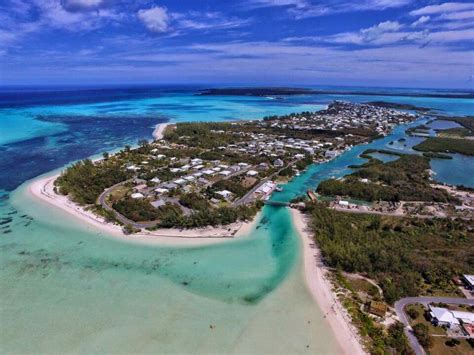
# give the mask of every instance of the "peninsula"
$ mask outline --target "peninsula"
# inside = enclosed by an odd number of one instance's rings
[[[66,196],[69,201],[95,215],[103,222],[120,226],[126,234],[143,232],[160,235],[170,229],[193,230],[207,228],[229,229],[221,236],[232,237],[237,230],[226,226],[244,223],[252,220],[278,184],[298,174],[310,164],[331,159],[355,145],[389,133],[396,125],[414,120],[416,115],[379,107],[341,102],[333,102],[324,111],[267,117],[259,121],[219,123],[180,123],[156,127],[154,142],[140,141],[137,148],[127,147],[115,154],[104,153],[103,159],[96,161],[86,160],[75,163],[54,180],[54,192],[60,196]]]

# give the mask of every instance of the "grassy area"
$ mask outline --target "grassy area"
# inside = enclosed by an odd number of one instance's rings
[[[417,145],[412,148],[416,150],[424,152],[458,153],[466,155],[474,155],[474,140],[463,139],[462,141],[459,139],[451,138],[429,137],[424,141]]]
[[[442,337],[432,337],[433,346],[429,350],[430,355],[463,355],[474,354],[474,348],[469,344],[467,340],[464,339],[460,340],[460,344],[453,347],[446,345],[448,338]]]
[[[472,136],[472,131],[468,130],[470,129],[464,128],[459,127],[457,128],[453,128],[442,130],[438,130],[437,132],[439,137],[446,138],[464,138],[470,136]]]

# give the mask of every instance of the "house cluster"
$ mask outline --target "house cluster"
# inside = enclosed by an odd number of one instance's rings
[[[307,155],[313,155],[324,150],[333,148],[334,143],[330,142],[322,142],[318,140],[309,140],[287,137],[283,135],[278,136],[259,133],[253,133],[249,135],[250,139],[234,144],[230,144],[225,147],[220,147],[221,150],[226,150],[233,151],[237,153],[253,155],[266,156],[274,159],[288,157],[291,159],[303,159]],[[278,163],[273,165],[278,167]]]
[[[414,120],[417,116],[413,114],[386,108],[365,104],[358,104],[340,101],[335,101],[330,104],[326,110],[315,112],[313,113],[309,112],[302,114],[286,116],[284,119],[268,120],[268,124],[272,127],[289,128],[300,130],[330,130],[335,131],[347,129],[362,128],[372,130],[381,135],[386,135],[397,125],[407,123]]]
[[[157,176],[149,180],[154,184],[148,184],[140,179],[134,179],[135,185],[134,189],[135,193],[130,196],[133,198],[144,198],[151,194],[159,196],[168,194],[171,190],[178,190],[184,192],[189,192],[210,186],[215,182],[219,180],[229,178],[235,175],[246,174],[250,176],[254,176],[255,170],[251,170],[252,166],[248,163],[242,162],[232,165],[224,164],[219,160],[205,161],[197,157],[192,159],[181,159],[177,167],[166,168],[172,175],[177,177],[166,181],[162,181]],[[228,194],[223,197],[228,200]],[[172,157],[169,161],[173,161]]]
[[[437,307],[430,305],[429,308],[429,316],[431,321],[433,325],[461,331],[465,336],[470,337],[474,337],[474,313],[465,311],[451,310],[447,308],[441,307]]]

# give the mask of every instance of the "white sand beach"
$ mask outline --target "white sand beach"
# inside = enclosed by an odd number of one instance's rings
[[[360,338],[355,328],[351,323],[350,319],[346,311],[333,292],[330,280],[327,277],[328,270],[323,264],[320,253],[312,238],[312,233],[308,228],[304,214],[295,209],[291,209],[292,218],[296,229],[301,238],[303,250],[305,279],[306,279],[307,286],[317,304],[324,314],[344,354],[368,354],[362,347]]]
[[[168,125],[167,123],[162,123],[156,125],[152,135],[155,140],[159,140],[163,138],[164,131]]]
[[[65,196],[57,194],[54,190],[54,180],[60,175],[58,175],[44,177],[33,180],[28,186],[28,191],[36,198],[47,203],[51,206],[58,208],[96,228],[104,232],[108,235],[127,241],[149,244],[162,245],[203,245],[228,241],[241,236],[248,235],[258,218],[259,214],[251,221],[234,223],[226,226],[218,227],[210,227],[194,229],[159,229],[155,231],[150,231],[142,230],[141,232],[131,235],[125,235],[120,226],[107,222],[100,217],[71,201]]]

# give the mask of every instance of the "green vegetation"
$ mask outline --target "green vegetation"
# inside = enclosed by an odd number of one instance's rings
[[[440,291],[455,293],[458,289],[450,282],[453,276],[468,272],[474,268],[474,233],[468,229],[468,222],[460,220],[442,219],[421,219],[345,213],[331,210],[319,203],[307,203],[306,211],[311,217],[311,226],[326,263],[331,267],[351,273],[356,272],[365,274],[379,284],[384,293],[384,298],[389,304],[403,297],[424,294],[435,294]]]
[[[438,135],[439,137],[454,138],[463,138],[467,137],[472,136],[472,132],[468,129],[460,127],[456,128],[453,128],[441,130],[437,130]]]
[[[405,132],[406,132],[406,134],[411,136],[411,135],[419,133],[422,134],[426,134],[432,128],[426,125],[416,125],[418,126],[408,128]]]
[[[474,155],[474,141],[466,139],[462,140],[453,138],[430,137],[425,140],[412,148],[415,150],[426,152],[439,152],[454,153],[458,153],[466,155]]]
[[[453,157],[449,155],[440,153],[429,152],[425,152],[424,151],[423,156],[428,158],[430,159],[434,158],[432,159],[453,159]]]
[[[156,208],[152,206],[148,200],[142,199],[135,199],[128,197],[118,201],[111,206],[118,212],[127,218],[135,222],[154,221],[160,216]]]
[[[250,220],[255,217],[262,205],[261,201],[257,201],[257,203],[250,205],[240,206],[232,208],[228,207],[222,207],[214,209],[206,209],[193,213],[189,216],[185,216],[175,210],[171,210],[169,206],[161,213],[160,220],[156,227],[161,228],[194,228],[206,226],[214,226],[225,225],[239,221],[245,221]]]
[[[338,196],[348,196],[355,199],[370,201],[382,200],[387,201],[426,201],[443,202],[456,201],[444,190],[432,188],[429,183],[429,176],[427,171],[430,167],[428,158],[412,155],[402,155],[398,160],[390,162],[384,163],[374,160],[370,161],[369,164],[362,165],[359,170],[347,176],[342,180],[330,179],[320,183],[317,190],[321,195]],[[361,182],[362,178],[370,180],[367,182]]]
[[[430,348],[432,345],[432,340],[429,334],[429,329],[426,325],[422,323],[419,323],[414,326],[413,327],[413,332],[415,336],[418,340],[421,345],[425,348]]]
[[[124,181],[128,178],[127,174],[124,170],[117,162],[106,160],[99,164],[94,164],[91,160],[87,159],[76,163],[69,167],[55,181],[55,185],[59,192],[64,195],[68,195],[75,202],[82,205],[87,204],[94,204],[99,196],[105,189],[118,183]]]
[[[245,195],[249,189],[240,184],[242,183],[237,182],[236,179],[228,179],[226,180],[220,180],[215,183],[209,188],[207,192],[211,194],[212,194],[218,191],[227,190],[235,194],[239,198]]]
[[[226,146],[230,144],[234,144],[242,141],[242,137],[237,135],[229,134],[232,127],[231,123],[205,122],[207,123],[197,122],[191,122],[189,123],[177,123],[175,129],[165,132],[164,138],[169,142],[185,144],[190,147],[211,148],[216,148],[220,146]],[[226,131],[228,134],[217,133],[217,131]]]
[[[182,194],[179,199],[179,203],[183,206],[190,209],[198,211],[205,210],[211,207],[208,201],[208,200],[201,195],[196,193],[188,193],[186,194]]]
[[[353,323],[359,331],[359,333],[369,348],[371,354],[385,354],[389,353],[406,354],[412,354],[406,337],[403,330],[404,328],[402,324],[398,322],[392,325],[386,330],[380,325],[375,322],[373,318],[363,311],[361,305],[363,302],[358,295],[356,290],[354,289],[351,281],[346,279],[341,273],[335,271],[332,275],[336,284],[344,287],[347,291],[339,293],[339,299],[350,315]]]

